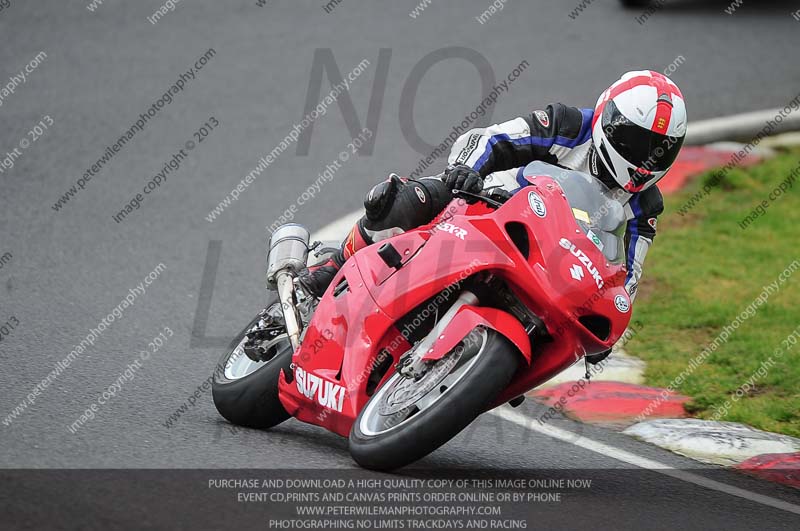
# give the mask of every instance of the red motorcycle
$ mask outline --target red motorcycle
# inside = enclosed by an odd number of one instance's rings
[[[283,225],[270,239],[267,279],[273,302],[248,325],[216,368],[212,395],[219,412],[232,423],[257,428],[270,428],[292,417],[349,437],[350,454],[359,465],[372,469],[394,469],[412,463],[446,443],[482,413],[504,403],[519,404],[525,394],[585,356],[603,356],[622,335],[630,319],[630,300],[624,288],[624,211],[606,187],[588,175],[535,161],[517,175],[522,188],[514,194],[456,192],[456,198],[432,223],[382,241],[360,251],[345,263],[322,298],[309,297],[294,280],[313,249],[321,260],[331,251],[309,243],[309,233],[298,224]]]

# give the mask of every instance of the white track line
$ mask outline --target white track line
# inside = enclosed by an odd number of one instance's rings
[[[567,430],[545,424],[539,426],[532,418],[511,409],[507,406],[501,406],[490,413],[530,430],[577,446],[616,460],[706,488],[738,497],[764,505],[800,515],[800,506],[774,498],[749,491],[706,478],[700,475],[680,470],[660,462],[639,456],[618,448],[581,436],[576,439],[576,434]]]
[[[800,506],[787,502],[712,480],[696,474],[680,470],[660,462],[637,455],[582,436],[577,439],[575,433],[545,424],[540,426],[531,418],[521,414],[505,405],[492,411],[491,413],[511,422],[538,433],[566,442],[622,462],[703,487],[792,513],[800,515]],[[324,227],[312,236],[312,240],[340,240],[362,214],[361,210],[351,213]]]
[[[324,241],[331,240],[339,242],[343,240],[355,223],[363,214],[363,208],[343,216],[335,221],[326,225],[311,235],[311,241],[319,240]]]

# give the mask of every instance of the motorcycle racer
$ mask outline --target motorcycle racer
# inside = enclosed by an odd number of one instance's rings
[[[528,184],[521,172],[528,163],[537,160],[589,174],[607,186],[624,207],[628,219],[625,241],[627,273],[624,286],[633,301],[642,275],[644,259],[655,236],[658,216],[663,212],[663,198],[656,184],[668,171],[677,157],[686,135],[687,117],[683,96],[676,84],[659,72],[646,70],[628,72],[601,94],[594,109],[583,109],[556,103],[521,117],[485,128],[472,129],[457,139],[448,157],[449,164],[442,177],[430,177],[414,180],[394,176],[372,188],[365,198],[365,214],[355,225],[343,243],[339,252],[327,263],[308,272],[297,280],[307,292],[320,297],[345,261],[358,250],[375,242],[432,221],[452,199],[452,189],[475,193],[487,188],[499,186],[512,194]]]

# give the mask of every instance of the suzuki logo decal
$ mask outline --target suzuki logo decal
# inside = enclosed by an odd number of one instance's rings
[[[345,388],[339,385],[308,372],[297,366],[295,372],[296,385],[299,392],[308,399],[314,400],[321,406],[340,412],[342,411]]]
[[[559,245],[564,249],[569,250],[571,254],[577,258],[596,282],[598,289],[602,289],[604,285],[604,282],[601,276],[591,260],[584,252],[576,247],[575,244],[565,238],[560,238]]]
[[[570,273],[572,277],[573,278],[578,281],[582,280],[585,274],[583,269],[580,265],[576,264],[570,268]]]

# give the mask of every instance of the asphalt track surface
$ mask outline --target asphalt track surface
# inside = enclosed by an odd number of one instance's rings
[[[622,70],[647,67],[660,70],[679,63],[671,74],[684,91],[691,120],[785,105],[800,91],[800,69],[795,58],[800,40],[800,23],[791,17],[794,2],[745,3],[732,17],[722,13],[728,2],[670,1],[642,26],[612,0],[597,0],[573,21],[573,2],[510,1],[482,25],[474,19],[490,6],[485,0],[434,1],[415,19],[408,16],[416,2],[342,2],[327,14],[320,3],[186,1],[153,25],[147,19],[161,3],[108,0],[90,13],[82,2],[12,0],[0,13],[0,88],[42,50],[47,56],[0,105],[0,155],[13,151],[41,120],[53,123],[0,174],[0,258],[0,306],[0,323],[13,317],[19,324],[0,342],[0,415],[4,417],[159,264],[167,268],[18,418],[0,426],[0,466],[7,468],[193,468],[352,469],[344,439],[293,420],[270,432],[230,429],[217,414],[207,392],[169,429],[163,423],[210,374],[225,342],[261,307],[266,228],[317,179],[318,174],[344,150],[351,136],[337,104],[315,122],[307,155],[290,146],[212,223],[204,217],[302,120],[316,49],[330,49],[343,75],[366,58],[370,63],[348,92],[363,128],[379,63],[379,48],[391,50],[371,153],[351,157],[313,200],[299,207],[296,218],[314,230],[359,206],[365,190],[389,171],[410,172],[428,152],[407,140],[400,123],[411,123],[428,144],[438,144],[482,99],[480,75],[500,81],[524,60],[530,64],[477,125],[501,121],[557,101],[588,107]],[[799,528],[799,515],[651,472],[612,475],[570,507],[540,514],[553,527],[571,528],[567,515],[630,528],[647,521],[653,527]],[[487,415],[468,431],[412,468],[418,470],[547,470],[546,477],[558,477],[559,471],[632,468],[620,461]],[[211,47],[216,53],[198,74],[59,211],[51,207],[119,136]],[[683,470],[698,464],[606,430],[555,419],[556,424],[577,434]],[[119,224],[111,219],[212,116],[219,123],[168,178]],[[75,434],[68,428],[124,371],[166,326],[175,333]],[[452,57],[452,50],[419,81],[412,108],[399,105],[411,71],[429,53],[448,47],[462,47],[491,64],[491,71]],[[713,471],[717,480],[798,505],[797,492],[724,471]],[[100,511],[99,496],[74,502]],[[123,522],[123,513],[108,509],[112,522]],[[528,403],[520,411],[534,417],[536,408]],[[321,96],[331,88],[325,77]]]

